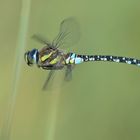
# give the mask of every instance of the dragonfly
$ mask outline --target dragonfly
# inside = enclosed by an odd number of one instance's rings
[[[48,84],[48,83],[56,70],[61,70],[65,68],[66,68],[65,77],[66,81],[67,80],[71,79],[72,73],[72,71],[75,65],[80,64],[84,62],[93,62],[97,61],[110,62],[123,63],[131,65],[140,66],[140,60],[138,59],[127,57],[122,56],[104,55],[87,55],[77,54],[73,52],[67,52],[60,48],[63,47],[69,47],[74,45],[79,41],[80,37],[80,30],[79,25],[76,19],[72,17],[64,19],[60,24],[60,27],[59,32],[52,42],[38,34],[36,34],[31,37],[44,45],[43,48],[39,49],[34,48],[34,49],[25,52],[24,57],[27,64],[29,66],[38,65],[36,66],[45,70],[49,70],[50,71],[43,87],[45,90]]]

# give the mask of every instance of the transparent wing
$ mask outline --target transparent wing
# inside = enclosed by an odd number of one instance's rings
[[[65,81],[69,81],[72,80],[72,74],[73,66],[71,65],[67,65],[65,75],[65,79],[64,77]]]
[[[51,44],[51,42],[49,40],[38,34],[34,34],[32,37],[32,39],[33,39],[37,41],[42,44],[44,44],[48,46],[52,45]]]
[[[51,80],[55,72],[55,70],[51,70],[49,73],[47,78],[42,88],[42,90],[46,90],[48,86],[49,81]]]
[[[54,40],[53,39],[52,46],[57,47],[57,48],[61,46],[65,46],[68,47],[73,45],[79,41],[80,37],[80,30],[79,25],[75,18],[72,17],[68,18],[62,21],[60,25],[60,29],[58,34]]]

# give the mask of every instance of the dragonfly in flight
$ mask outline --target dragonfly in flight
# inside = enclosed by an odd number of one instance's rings
[[[45,70],[50,70],[48,77],[44,85],[43,89],[45,89],[46,88],[49,81],[56,70],[61,70],[65,67],[66,68],[65,79],[70,79],[74,65],[82,63],[91,61],[93,62],[97,61],[112,62],[122,63],[131,64],[136,66],[140,66],[140,60],[133,58],[120,56],[104,55],[85,55],[77,54],[72,52],[68,52],[68,53],[63,50],[60,49],[60,47],[64,46],[64,47],[68,46],[68,47],[73,45],[77,43],[80,37],[80,31],[78,23],[75,18],[71,17],[66,19],[65,19],[60,23],[60,27],[58,35],[56,36],[52,42],[51,42],[47,39],[39,35],[33,35],[33,38],[44,45],[44,47],[38,50],[39,49],[33,49],[29,51],[25,52],[24,57],[26,62],[29,66],[33,66],[31,65],[35,64],[40,68],[44,69]]]

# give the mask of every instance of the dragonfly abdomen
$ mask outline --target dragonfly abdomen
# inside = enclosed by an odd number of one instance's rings
[[[105,55],[77,55],[77,57],[79,57],[83,58],[83,62],[94,61],[102,61],[106,62],[107,61],[112,62],[123,63],[130,64],[138,66],[140,66],[140,60],[133,58],[124,57],[120,56]]]
[[[66,64],[79,64],[83,62],[96,61],[112,62],[123,63],[130,64],[138,66],[140,66],[140,60],[133,58],[119,56],[105,55],[78,55],[74,53],[70,53],[68,58],[66,60]]]

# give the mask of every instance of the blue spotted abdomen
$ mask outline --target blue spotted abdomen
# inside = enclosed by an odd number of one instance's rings
[[[112,62],[122,63],[131,64],[138,66],[140,66],[140,60],[133,58],[119,56],[105,55],[78,55],[74,53],[69,53],[67,58],[66,59],[66,64],[79,64],[83,62],[96,61]]]
[[[80,56],[74,53],[69,53],[67,56],[66,60],[65,61],[66,64],[79,64],[83,62],[83,58],[82,57],[78,57]]]

